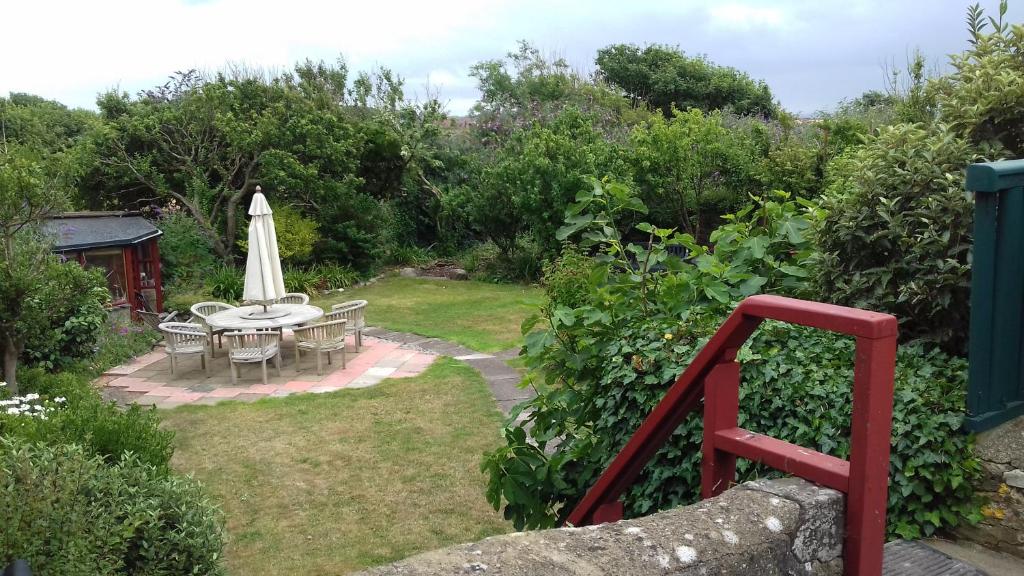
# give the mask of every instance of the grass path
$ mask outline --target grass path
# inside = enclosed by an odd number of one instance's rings
[[[164,425],[175,431],[177,448],[172,464],[179,471],[196,474],[227,513],[229,537],[225,558],[230,575],[340,574],[403,558],[412,554],[512,530],[483,498],[485,479],[478,468],[482,452],[498,446],[501,417],[485,383],[471,367],[451,359],[440,359],[419,377],[387,381],[372,388],[272,399],[250,404],[235,403],[184,407],[164,413]]]
[[[367,321],[370,325],[446,339],[481,352],[495,352],[521,345],[520,325],[527,316],[536,312],[543,301],[543,292],[537,287],[469,281],[452,281],[388,276],[369,286],[348,289],[344,293],[316,299],[312,303],[327,309],[331,304],[354,299],[368,299]]]

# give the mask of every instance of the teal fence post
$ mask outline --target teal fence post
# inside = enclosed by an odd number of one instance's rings
[[[967,426],[974,431],[986,430],[1024,413],[1024,159],[1000,162],[972,164],[967,169],[966,188],[975,194],[974,241],[972,263],[968,409]]]

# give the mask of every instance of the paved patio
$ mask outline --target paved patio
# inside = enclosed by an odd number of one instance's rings
[[[103,396],[125,404],[135,402],[160,408],[171,408],[187,404],[212,404],[227,400],[249,402],[268,397],[278,397],[301,393],[325,393],[347,388],[362,388],[372,386],[387,378],[411,377],[422,373],[439,355],[413,348],[401,343],[383,340],[364,335],[360,352],[356,353],[352,337],[348,339],[346,353],[347,367],[343,370],[337,353],[332,354],[334,364],[328,365],[324,356],[324,375],[317,376],[315,355],[304,353],[301,372],[296,371],[294,342],[290,330],[284,330],[282,375],[278,377],[272,365],[268,362],[268,382],[264,386],[259,363],[240,365],[240,376],[237,384],[232,384],[227,359],[227,347],[217,349],[208,374],[202,370],[199,355],[180,359],[177,373],[171,376],[169,359],[161,344],[149,353],[105,372],[98,382],[104,385]]]

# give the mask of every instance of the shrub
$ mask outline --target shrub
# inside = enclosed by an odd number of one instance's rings
[[[162,213],[157,225],[163,234],[159,239],[162,277],[165,283],[187,283],[201,281],[204,276],[216,269],[218,261],[209,238],[201,229],[194,217],[179,209],[173,205]]]
[[[0,468],[6,472],[0,479],[0,500],[11,504],[0,508],[0,563],[5,564],[15,558],[27,559],[35,575],[85,576],[124,574],[179,575],[214,575],[224,573],[220,564],[224,538],[222,515],[204,496],[198,484],[192,479],[168,476],[130,456],[111,466],[77,446],[34,444],[0,438]]]
[[[319,264],[313,267],[321,280],[321,284],[325,290],[335,290],[347,287],[357,282],[360,278],[360,274],[350,267],[336,264]]]
[[[48,374],[39,371],[26,371],[23,392],[37,394],[53,409],[46,413],[46,419],[23,414],[0,413],[0,436],[53,445],[79,444],[87,454],[100,456],[113,465],[129,451],[140,461],[166,473],[173,451],[173,432],[160,429],[158,416],[154,408],[144,409],[135,404],[123,410],[113,402],[106,402],[92,386],[90,376],[71,372]]]
[[[273,209],[273,215],[279,256],[282,262],[293,264],[298,264],[306,262],[311,258],[314,247],[320,240],[319,225],[316,221],[306,218],[297,210],[289,206],[281,206]],[[248,252],[248,227],[239,230],[240,238],[237,244],[243,252]]]
[[[323,282],[321,277],[314,269],[290,268],[286,268],[283,273],[285,288],[288,292],[297,292],[309,295],[316,295],[321,293],[323,289]]]
[[[645,224],[638,227],[652,238],[648,247],[624,243],[617,233],[617,222],[645,209],[624,185],[596,183],[594,191],[571,209],[560,237],[578,232],[599,251],[589,298],[582,307],[552,306],[543,317],[525,321],[526,345],[525,359],[540,394],[517,408],[504,434],[507,444],[486,456],[481,468],[490,475],[487,498],[497,509],[505,499],[505,514],[518,528],[550,526],[565,518],[740,299],[755,292],[800,294],[809,289],[807,259],[810,243],[804,232],[817,212],[810,203],[802,215],[798,204],[783,197],[767,200],[726,219],[729,223],[712,233],[716,249],[704,252],[686,236]],[[901,347],[897,364],[889,511],[889,533],[913,538],[978,516],[970,483],[977,479],[979,464],[971,454],[969,437],[962,433],[966,363],[920,344]],[[851,399],[853,343],[848,337],[770,321],[741,349],[742,375],[740,426],[841,457],[847,456]],[[694,501],[699,493],[700,414],[686,419],[622,498],[630,517]],[[766,474],[767,470],[742,461],[738,464],[738,481]],[[685,260],[669,257],[666,247],[681,244],[694,252]]]
[[[33,325],[33,329],[28,335],[23,353],[27,364],[41,366],[50,370],[59,369],[80,358],[88,357],[92,354],[100,329],[104,325],[107,315],[105,305],[109,300],[109,295],[103,278],[97,270],[86,270],[73,261],[46,267],[47,281],[44,289],[32,295],[30,299],[45,312],[45,322]]]
[[[998,16],[990,19],[985,16],[979,6],[975,5],[968,10],[968,20],[971,48],[963,53],[951,56],[952,73],[934,80],[928,85],[929,92],[937,97],[942,118],[959,134],[988,149],[1005,149],[1014,157],[1021,157],[1024,152],[1024,118],[1021,104],[1024,99],[1024,61],[1019,57],[1024,50],[1024,30],[1005,21],[1007,6],[1005,1],[1000,3]]]
[[[726,126],[722,113],[716,112],[705,114],[696,108],[683,112],[677,111],[669,120],[659,116],[634,129],[631,140],[633,146],[630,158],[640,197],[651,210],[648,216],[649,223],[666,228],[679,228],[701,241],[705,240],[709,231],[716,227],[720,215],[734,211],[745,203],[748,194],[757,190],[757,183],[754,177],[754,159],[756,152],[752,139],[742,128]]]
[[[509,253],[505,253],[492,242],[481,243],[467,251],[460,258],[460,265],[475,279],[496,282],[528,282],[536,280],[541,275],[543,258],[542,249],[532,236],[520,235]]]
[[[165,291],[164,304],[164,309],[168,311],[175,311],[188,313],[192,305],[201,302],[209,301],[213,298],[211,294],[197,288],[190,289],[174,286]]]
[[[542,285],[548,300],[548,307],[555,307],[562,306],[573,309],[581,307],[587,303],[591,293],[590,274],[595,262],[573,244],[567,244],[558,258],[545,264],[543,270]]]
[[[967,142],[950,134],[941,124],[930,128],[904,124],[884,128],[863,146],[836,160],[830,168],[833,180],[821,201],[826,214],[816,232],[821,254],[816,277],[823,298],[835,303],[892,313],[900,319],[900,335],[905,340],[927,338],[938,342],[949,352],[964,353],[968,329],[972,203],[964,192],[964,169],[977,158]]]
[[[243,271],[233,266],[222,266],[211,274],[206,284],[206,288],[209,293],[216,298],[229,302],[233,302],[238,301],[242,298],[244,289],[244,278]]]

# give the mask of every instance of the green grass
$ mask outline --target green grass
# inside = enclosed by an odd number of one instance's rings
[[[267,399],[251,404],[234,403],[182,407],[165,413],[163,425],[176,432],[176,451],[172,464],[177,471],[192,473],[204,483],[226,512],[229,532],[226,561],[229,574],[244,575],[340,574],[399,559],[409,555],[512,530],[484,500],[485,479],[478,468],[482,452],[499,446],[501,416],[484,381],[466,364],[443,358],[418,377],[386,381],[372,388]]]
[[[370,325],[446,339],[481,352],[495,352],[521,345],[520,325],[527,316],[537,311],[543,300],[543,292],[537,287],[468,281],[434,280],[388,276],[369,286],[348,289],[343,293],[317,299],[312,303],[327,309],[331,304],[354,299],[368,300],[367,321]]]

